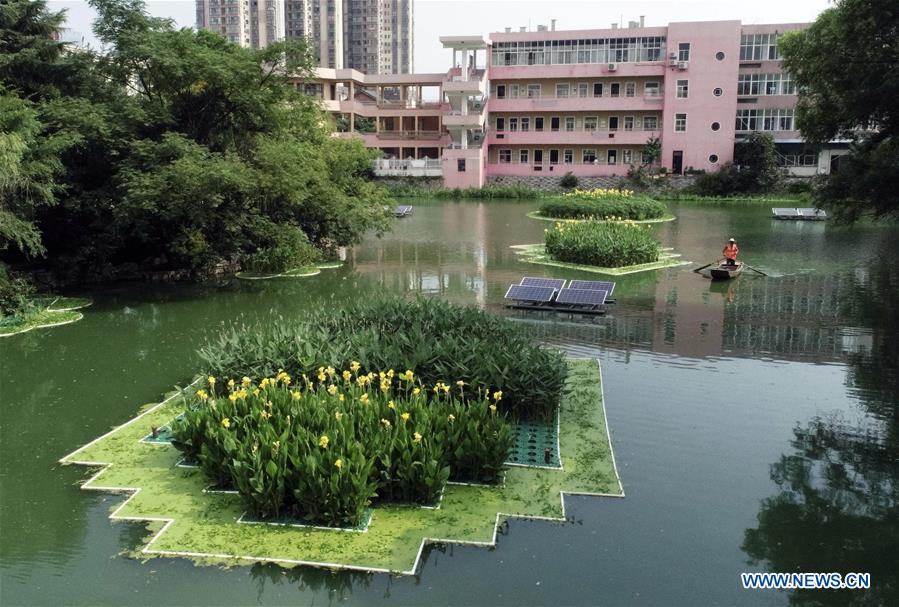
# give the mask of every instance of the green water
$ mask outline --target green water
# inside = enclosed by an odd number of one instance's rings
[[[899,604],[899,272],[894,262],[897,227],[770,221],[766,207],[673,206],[679,220],[654,227],[663,243],[700,265],[714,260],[728,237],[738,238],[744,259],[772,277],[745,274],[733,283],[713,284],[684,267],[618,278],[613,314],[590,320],[506,313],[501,300],[508,285],[526,275],[592,279],[595,275],[519,263],[509,245],[540,242],[545,223],[524,217],[535,205],[527,203],[416,203],[415,215],[398,221],[393,232],[349,250],[346,266],[308,279],[224,282],[200,285],[122,285],[90,291],[95,303],[76,324],[0,339],[0,604],[18,604],[506,604]],[[142,524],[111,523],[107,517],[123,497],[78,490],[89,469],[58,466],[57,459],[134,415],[137,409],[198,370],[194,351],[206,333],[235,318],[266,318],[270,310],[285,316],[380,291],[413,292],[479,306],[529,324],[535,339],[602,361],[608,418],[627,499],[569,498],[567,524],[514,520],[502,527],[496,550],[443,545],[426,551],[419,576],[402,578],[259,566],[222,570],[175,559],[134,560],[119,554],[138,545],[145,534]],[[741,571],[870,571],[874,588],[867,592],[782,592],[741,590]]]

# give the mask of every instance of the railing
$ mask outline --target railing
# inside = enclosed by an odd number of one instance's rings
[[[438,159],[429,159],[379,159],[372,161],[372,168],[376,175],[381,176],[424,177],[438,176],[442,175],[442,162]]]
[[[502,134],[513,133],[555,133],[590,132],[596,137],[600,138],[624,132],[651,132],[660,130],[658,125],[651,127],[644,126],[631,128],[622,127],[617,129],[579,127],[572,129],[560,128],[556,129],[550,128],[546,128],[539,130],[535,129],[521,130],[511,130],[507,129],[503,130],[496,130],[493,132]]]
[[[542,101],[555,102],[559,100],[574,99],[602,99],[606,98],[623,99],[643,99],[647,101],[663,101],[664,95],[660,90],[658,93],[645,93],[642,95],[628,95],[624,94],[614,95],[610,94],[581,96],[576,94],[559,96],[557,95],[531,95],[521,94],[515,97],[507,95],[501,97],[494,94],[494,98],[498,100],[532,100],[536,102]]]
[[[437,140],[441,139],[443,137],[444,133],[440,131],[433,131],[395,130],[393,131],[381,131],[376,134],[378,139],[414,139]]]

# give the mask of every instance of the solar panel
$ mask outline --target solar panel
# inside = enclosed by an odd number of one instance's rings
[[[784,217],[797,217],[801,215],[800,211],[795,208],[772,208],[772,212],[775,216]]]
[[[822,210],[813,208],[801,208],[797,210],[801,216],[806,217],[826,217],[826,213]]]
[[[544,287],[525,285],[511,285],[505,295],[505,299],[522,302],[543,303],[547,303],[551,301],[557,290],[551,287]]]
[[[523,277],[520,284],[525,286],[544,287],[549,287],[555,289],[562,289],[565,285],[565,279],[556,279],[537,277]]]
[[[572,280],[569,285],[569,288],[574,289],[599,290],[606,291],[609,296],[613,293],[615,286],[615,282],[601,281]]]
[[[556,303],[563,304],[597,306],[605,303],[607,292],[603,290],[568,288],[564,288],[559,291],[559,294],[556,299]]]
[[[401,206],[395,206],[394,212],[396,216],[404,216],[412,213],[412,206],[403,205]]]

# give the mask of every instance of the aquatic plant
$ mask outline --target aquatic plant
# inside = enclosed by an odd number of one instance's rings
[[[577,190],[550,198],[541,205],[539,212],[542,216],[560,219],[585,219],[608,220],[615,218],[635,220],[657,219],[666,215],[666,205],[652,198],[637,194],[630,190],[600,188],[592,190]]]
[[[414,369],[424,384],[450,383],[460,378],[471,384],[466,390],[491,389],[503,391],[500,410],[516,418],[551,419],[560,399],[567,372],[564,358],[558,351],[533,344],[522,327],[473,307],[458,306],[438,300],[418,298],[410,300],[393,297],[366,297],[336,308],[314,310],[298,318],[270,317],[259,323],[235,324],[210,337],[198,353],[209,373],[229,377],[274,375],[279,369],[286,369],[292,376],[313,375],[319,367],[331,365],[346,369],[356,359],[366,368],[387,369]]]
[[[654,262],[659,260],[660,244],[653,238],[651,227],[638,224],[631,221],[612,222],[586,221],[584,222],[557,222],[551,229],[545,230],[545,241],[546,253],[556,260],[560,261],[604,267],[620,267]]]
[[[512,443],[511,427],[495,405],[503,398],[501,392],[472,391],[462,379],[451,385],[439,382],[428,391],[411,370],[399,374],[392,370],[363,373],[361,365],[353,363],[341,373],[331,366],[319,368],[312,377],[304,376],[297,382],[283,370],[256,383],[248,377],[228,380],[222,389],[213,375],[208,377],[206,386],[185,397],[186,411],[172,426],[175,446],[199,465],[212,483],[235,487],[252,517],[277,518],[287,515],[329,525],[359,525],[373,500],[426,504],[436,503],[449,476],[460,480],[491,483],[498,479]]]

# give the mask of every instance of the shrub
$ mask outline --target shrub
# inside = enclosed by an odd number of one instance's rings
[[[318,260],[319,255],[315,248],[310,244],[307,237],[299,228],[288,225],[274,225],[269,228],[265,246],[247,256],[244,265],[245,269],[251,272],[261,273],[282,272],[296,268],[310,265]]]
[[[31,298],[34,294],[34,288],[31,282],[8,271],[5,264],[0,261],[0,318],[7,316],[15,316],[23,313],[32,308]]]
[[[187,411],[173,426],[176,447],[199,464],[210,480],[235,487],[251,515],[270,519],[288,514],[331,525],[359,525],[371,500],[434,503],[451,475],[461,481],[496,482],[512,444],[511,428],[496,406],[503,394],[473,391],[463,382],[425,387],[409,372],[362,373],[356,362],[344,371],[322,367],[311,379],[305,376],[296,385],[285,371],[256,384],[246,376],[239,382],[228,380],[227,389],[217,388],[215,377],[209,376],[206,387],[186,397]]]
[[[579,182],[577,177],[573,175],[573,173],[569,171],[561,178],[559,184],[561,188],[566,189],[573,189],[577,187]]]
[[[366,368],[414,370],[427,385],[464,378],[476,389],[494,389],[503,391],[502,409],[515,417],[550,419],[559,402],[567,373],[565,361],[560,352],[531,344],[524,329],[507,320],[490,315],[474,307],[461,307],[437,300],[384,298],[362,298],[338,308],[317,310],[297,319],[274,318],[257,325],[235,324],[209,340],[198,352],[209,372],[215,375],[236,376],[246,375],[255,376],[271,375],[283,368],[293,375],[312,374],[318,367],[330,364],[343,368],[358,359]]]
[[[636,195],[631,190],[609,189],[598,189],[589,191],[576,190],[570,193],[554,197],[543,203],[539,212],[546,217],[561,219],[603,219],[615,217],[633,220],[653,219],[663,217],[666,212],[666,205],[649,197]]]
[[[660,248],[659,243],[653,238],[651,229],[632,222],[614,223],[590,221],[574,223],[558,223],[545,233],[546,252],[553,258],[560,261],[604,267],[618,267],[655,262],[659,260]]]

